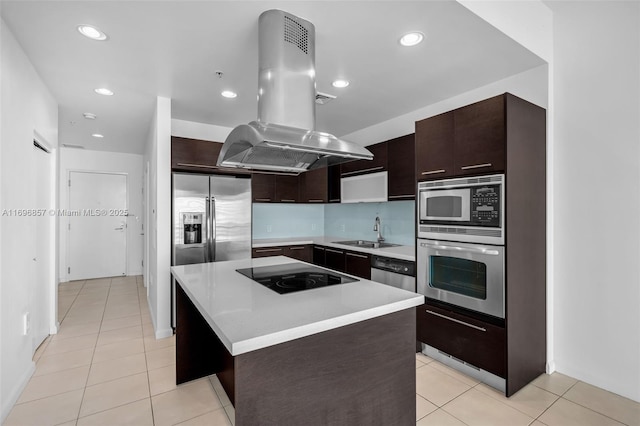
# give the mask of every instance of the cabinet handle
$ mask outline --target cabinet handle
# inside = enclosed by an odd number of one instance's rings
[[[415,197],[415,195],[413,194],[409,194],[405,195],[389,195],[388,198],[402,198],[411,197]]]
[[[293,199],[282,199],[279,201],[284,202],[295,202],[295,200]]]
[[[282,249],[280,248],[276,249],[255,249],[255,252],[258,253],[273,252],[282,251]]]
[[[335,250],[327,248],[325,250],[329,252],[338,253],[338,254],[342,254],[344,253],[343,251]]]
[[[421,175],[428,175],[435,174],[444,173],[447,171],[444,169],[437,169],[439,170],[426,171],[421,173]]]
[[[426,310],[427,313],[437,316],[462,325],[484,332],[486,332],[486,329],[460,320],[453,318],[447,316],[430,310]]]
[[[316,246],[315,248],[314,246],[314,249],[323,250],[324,252],[325,248]]]
[[[290,250],[303,250],[306,248],[304,247],[289,247]]]
[[[309,199],[308,202],[324,202],[324,200],[322,199]]]
[[[368,259],[368,256],[364,255],[357,254],[353,253],[345,253],[349,256],[357,257],[361,258]]]
[[[462,166],[461,169],[462,170],[466,170],[479,168],[490,167],[492,166],[492,163],[482,163],[484,164],[479,164],[466,166]]]
[[[377,170],[383,169],[383,166],[379,166],[377,167],[365,169],[362,169],[350,172],[342,173],[341,176],[346,176],[354,174],[360,173]]]
[[[340,201],[340,198],[337,198],[333,199],[328,200],[331,202]]]
[[[254,201],[271,201],[271,198],[255,198]]]
[[[205,165],[201,164],[183,163],[177,163],[178,166],[193,167],[205,168],[212,169],[218,169],[218,166]]]

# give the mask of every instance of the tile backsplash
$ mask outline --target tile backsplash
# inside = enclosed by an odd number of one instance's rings
[[[357,239],[376,240],[377,234],[373,229],[376,216],[380,217],[382,226],[381,231],[383,236],[387,242],[413,246],[415,242],[415,201],[395,201],[391,202],[313,205],[309,204],[281,204],[253,203],[253,239],[306,237],[315,236],[328,236],[347,239]]]

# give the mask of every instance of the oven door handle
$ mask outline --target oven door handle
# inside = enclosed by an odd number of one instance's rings
[[[420,243],[421,247],[427,247],[442,250],[456,251],[465,252],[477,253],[489,255],[498,255],[501,253],[497,250],[490,249],[484,248],[477,248],[454,246],[450,246],[438,244]]]

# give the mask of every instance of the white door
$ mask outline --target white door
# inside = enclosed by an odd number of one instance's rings
[[[52,222],[47,210],[51,208],[50,189],[51,154],[34,147],[35,181],[35,193],[34,208],[38,211],[46,211],[47,214],[35,216],[34,246],[35,250],[33,259],[34,265],[32,272],[33,282],[31,290],[31,303],[32,309],[30,321],[32,340],[32,348],[34,352],[49,334],[50,310],[51,278],[52,272],[50,266],[50,234]]]
[[[70,280],[74,280],[126,275],[127,183],[127,176],[122,174],[83,172],[70,172],[69,177],[69,219],[68,232],[69,249],[68,276]]]

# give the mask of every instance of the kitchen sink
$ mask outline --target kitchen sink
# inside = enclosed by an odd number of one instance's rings
[[[353,240],[349,241],[336,241],[332,243],[346,245],[355,247],[372,248],[384,248],[401,246],[398,244],[394,244],[382,242],[369,241],[365,240]]]

